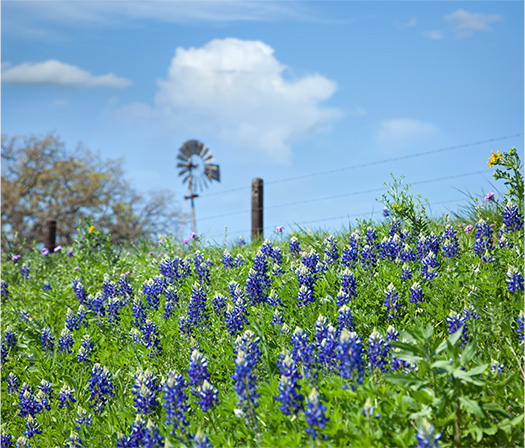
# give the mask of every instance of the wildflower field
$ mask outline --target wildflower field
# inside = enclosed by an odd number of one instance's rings
[[[492,155],[488,162],[509,189],[505,195],[487,194],[479,207],[472,206],[459,217],[428,220],[423,205],[396,184],[383,199],[386,215],[380,223],[362,222],[337,236],[304,231],[285,239],[279,225],[272,239],[246,244],[242,240],[225,248],[208,245],[194,234],[185,245],[165,236],[155,244],[143,243],[125,248],[112,246],[110,237],[89,223],[80,226],[74,246],[2,257],[1,447],[299,447],[312,446],[341,447],[396,446],[405,447],[524,446],[523,181],[519,159],[513,151]]]

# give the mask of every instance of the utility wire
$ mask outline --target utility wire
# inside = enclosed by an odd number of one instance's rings
[[[351,170],[393,162],[415,158],[438,153],[460,149],[498,141],[518,137],[523,135],[523,133],[518,133],[516,134],[493,138],[485,140],[447,147],[401,156],[370,162],[327,170],[310,173],[302,175],[279,179],[271,180],[264,183],[268,185],[296,180],[344,171]],[[252,186],[241,186],[200,196],[204,198],[212,196],[219,195],[242,190],[250,189]]]
[[[355,192],[342,193],[337,195],[327,196],[291,202],[267,206],[263,206],[263,209],[269,209],[286,207],[301,204],[333,199],[351,196],[378,192],[386,190],[388,187],[381,187],[373,189],[363,190]],[[409,185],[415,185],[436,182],[461,177],[465,177],[484,173],[486,171],[474,171],[476,172],[471,172],[437,178],[421,180],[412,183]],[[252,212],[250,209],[228,213],[201,218],[200,221],[203,221],[222,217]]]

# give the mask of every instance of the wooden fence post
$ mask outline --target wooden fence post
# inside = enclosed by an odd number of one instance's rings
[[[251,205],[252,215],[252,240],[256,239],[263,236],[263,179],[259,178],[253,178],[252,181]]]
[[[56,246],[56,220],[52,218],[45,219],[45,223],[44,246],[50,251],[48,252],[53,252]]]

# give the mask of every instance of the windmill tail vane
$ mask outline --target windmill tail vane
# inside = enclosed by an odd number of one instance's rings
[[[195,140],[189,140],[181,147],[177,156],[178,163],[176,165],[179,170],[179,176],[183,177],[182,182],[188,184],[188,195],[185,196],[185,200],[190,200],[192,212],[192,229],[196,234],[195,204],[194,199],[198,197],[197,191],[205,188],[213,180],[220,182],[220,174],[219,165],[214,163],[215,160],[210,150],[202,142]],[[185,216],[186,204],[185,202],[183,217],[183,230],[185,223]]]

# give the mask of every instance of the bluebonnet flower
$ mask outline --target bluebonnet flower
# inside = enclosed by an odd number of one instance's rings
[[[512,203],[509,199],[504,209],[503,214],[503,220],[505,227],[505,232],[517,231],[521,229],[523,225],[523,221],[522,216],[519,212],[518,207]]]
[[[22,321],[27,323],[31,321],[31,317],[29,313],[25,309],[21,309],[19,313],[20,318]]]
[[[410,297],[409,301],[412,303],[425,302],[424,295],[422,288],[418,282],[416,282],[411,286],[410,291]]]
[[[197,349],[193,349],[193,350],[190,356],[189,369],[188,367],[189,380],[188,384],[192,386],[192,391],[195,395],[196,388],[200,386],[206,380],[210,378],[207,368],[208,367],[207,358]]]
[[[521,309],[518,316],[516,320],[518,324],[518,328],[516,331],[518,335],[518,339],[523,340],[524,338],[524,329],[525,317],[524,313]]]
[[[77,317],[69,307],[67,310],[66,316],[65,327],[70,331],[78,330],[80,327],[80,322],[79,322]]]
[[[325,416],[326,407],[320,400],[319,394],[315,388],[313,388],[308,397],[307,407],[305,410],[305,418],[309,426],[306,430],[314,439],[322,438],[323,439],[329,438],[320,434],[319,429],[324,428],[329,420],[329,418]]]
[[[139,343],[142,343],[142,339],[143,337],[139,330],[136,328],[132,328],[129,332],[129,336],[131,337],[132,341],[133,344],[135,345]]]
[[[421,424],[417,431],[416,435],[416,439],[419,444],[414,448],[438,448],[438,442],[441,437],[441,433],[434,435],[436,429],[424,418]]]
[[[119,326],[120,323],[120,310],[124,305],[120,297],[109,297],[108,302],[107,313],[109,322]]]
[[[91,375],[88,381],[89,382],[90,400],[90,407],[94,409],[96,413],[100,413],[104,408],[109,397],[113,397],[115,396],[113,380],[111,372],[105,367],[98,363],[93,366],[91,371]]]
[[[123,298],[125,303],[127,304],[129,300],[133,300],[134,298],[134,292],[133,288],[132,288],[129,280],[126,275],[127,274],[121,274],[119,280],[119,286],[118,291],[119,295]]]
[[[374,416],[375,409],[373,405],[372,407],[372,403],[371,398],[367,397],[362,411],[362,415],[368,420],[371,416],[376,419],[380,417],[380,413],[376,413]]]
[[[395,234],[395,235],[388,238],[383,238],[380,247],[380,255],[382,260],[386,259],[390,259],[392,261],[396,260],[399,256],[401,252],[401,241],[399,235]]]
[[[299,255],[300,249],[300,244],[298,240],[295,236],[292,236],[289,243],[289,249],[291,254],[296,256]]]
[[[153,279],[146,280],[142,286],[143,295],[146,296],[147,308],[150,309],[158,310],[160,302],[160,297],[164,292],[165,287],[163,279],[159,275]]]
[[[124,436],[120,436],[117,440],[116,448],[139,448],[143,446],[143,441],[146,434],[146,423],[145,419],[142,414],[138,414],[135,419],[131,427],[131,433],[128,437]]]
[[[282,252],[280,247],[274,247],[272,251],[269,256],[271,257],[274,263],[280,265],[282,262]]]
[[[150,349],[149,354],[150,357],[154,357],[156,355],[161,356],[163,352],[160,343],[160,336],[155,323],[148,318],[142,328],[143,336],[142,341],[145,347]]]
[[[388,314],[388,320],[392,320],[399,316],[399,311],[400,307],[399,302],[399,296],[397,290],[391,282],[385,291],[386,297],[384,301],[384,305]]]
[[[494,372],[503,373],[504,371],[505,365],[502,363],[500,363],[496,360],[492,360],[491,371]]]
[[[296,327],[291,338],[292,347],[291,356],[297,364],[302,364],[305,377],[310,378],[315,378],[316,374],[315,369],[316,361],[315,363],[314,345],[308,342],[308,336],[306,332],[299,327]]]
[[[242,412],[247,415],[251,424],[255,424],[255,408],[259,406],[257,398],[260,396],[256,389],[256,376],[254,371],[255,363],[251,361],[249,356],[242,350],[238,350],[235,361],[235,371],[232,377],[235,382],[234,387],[238,397],[238,405],[242,408]]]
[[[53,401],[53,391],[49,382],[43,379],[42,378],[40,385],[38,386],[39,392],[36,397],[41,394],[41,396],[40,401],[45,408],[48,412],[51,408],[51,404]]]
[[[4,299],[7,299],[9,296],[9,291],[7,282],[6,282],[3,280],[1,280],[0,285],[0,297]]]
[[[422,265],[421,268],[422,278],[426,281],[430,281],[438,276],[437,267],[439,266],[439,262],[437,261],[435,253],[431,250],[421,261]]]
[[[43,290],[46,291],[51,291],[52,289],[52,288],[49,282],[44,282],[43,286]]]
[[[319,365],[323,366],[324,371],[328,372],[335,369],[336,365],[337,353],[337,349],[339,333],[337,329],[330,324],[328,324],[322,338],[317,345],[318,349],[318,361]]]
[[[298,300],[298,306],[302,307],[314,302],[314,284],[316,277],[314,272],[312,272],[312,269],[307,267],[305,264],[301,263],[298,268],[297,271],[299,285]]]
[[[79,304],[79,308],[78,308],[76,320],[79,325],[83,325],[83,326],[87,327],[91,326],[87,320],[87,312],[84,306]]]
[[[316,331],[315,336],[317,340],[316,345],[319,346],[321,342],[327,335],[328,327],[327,328],[328,323],[327,318],[320,314],[317,319],[315,325],[315,327]]]
[[[338,294],[336,303],[338,307],[345,305],[348,303],[351,297],[357,297],[356,288],[356,281],[352,272],[349,268],[346,268],[343,273],[341,280],[341,286],[340,290]]]
[[[230,253],[226,248],[223,253],[222,260],[222,261],[224,268],[230,268],[234,266],[234,262],[233,258]]]
[[[164,317],[166,321],[173,316],[173,312],[175,307],[179,302],[179,298],[175,290],[172,286],[168,286],[165,291],[166,302],[164,308]]]
[[[277,277],[277,278],[285,272],[283,268],[278,264],[277,263],[273,265],[272,270],[271,272],[272,276]]]
[[[326,261],[330,264],[334,263],[339,258],[339,254],[337,246],[337,241],[333,235],[328,235],[324,240],[324,250]]]
[[[6,382],[7,380],[8,387],[7,392],[9,393],[13,393],[18,392],[18,390],[20,386],[18,378],[13,372],[10,372],[7,377]]]
[[[4,333],[4,337],[2,338],[1,347],[1,361],[3,365],[6,361],[10,349],[16,347],[17,341],[17,334],[13,331],[8,326]]]
[[[140,329],[144,326],[147,316],[146,311],[146,307],[140,298],[136,297],[133,302],[132,313],[134,317],[134,323],[136,327]]]
[[[203,289],[199,284],[200,283],[195,282],[192,288],[192,294],[189,302],[188,309],[188,324],[190,327],[201,328],[209,324],[208,311],[206,307],[206,295]]]
[[[387,217],[391,214],[390,213],[389,209],[385,206],[382,211],[383,217]]]
[[[276,306],[280,305],[281,306],[283,305],[281,301],[281,299],[273,289],[272,289],[268,297],[268,302],[267,302],[269,306]]]
[[[323,269],[319,264],[320,258],[316,251],[312,249],[309,253],[302,255],[301,259],[301,263],[308,269],[311,274],[314,274],[321,271]],[[312,275],[312,283],[316,280],[315,275]]]
[[[60,336],[58,339],[58,350],[60,351],[64,351],[64,350],[69,353],[73,353],[73,334],[66,328],[64,328],[60,334]]]
[[[9,433],[2,432],[1,436],[0,437],[0,446],[3,448],[14,448],[12,437]]]
[[[94,349],[94,345],[90,336],[86,334],[82,339],[82,341],[81,345],[77,354],[77,361],[78,363],[86,361],[90,361],[89,356],[93,353]]]
[[[205,433],[199,428],[193,439],[194,443],[193,448],[212,448],[212,447]]]
[[[142,442],[144,447],[149,448],[163,448],[164,446],[163,437],[160,435],[159,430],[156,425],[151,421],[153,420],[149,420],[146,426],[146,430]]]
[[[77,423],[76,428],[80,430],[82,425],[91,426],[92,424],[92,414],[88,414],[88,413],[83,407],[79,406],[77,408],[77,417],[75,417],[75,422]]]
[[[25,437],[24,436],[20,436],[17,440],[15,447],[16,448],[29,448],[30,444],[28,439]]]
[[[168,280],[168,283],[172,285],[178,282],[181,283],[184,277],[183,272],[185,269],[185,264],[180,257],[175,257],[172,259],[166,257],[159,262],[159,270],[162,275]]]
[[[80,436],[73,431],[71,431],[69,438],[66,439],[64,443],[66,448],[86,448],[81,439]]]
[[[305,286],[306,285],[304,285],[299,288],[297,300],[298,300],[298,307],[301,307],[313,302],[314,300],[313,295],[313,291]]]
[[[159,404],[157,399],[160,389],[156,376],[151,371],[147,370],[143,372],[139,370],[135,376],[135,380],[132,391],[134,398],[135,413],[141,413],[146,415],[150,413],[154,413]]]
[[[340,331],[343,331],[344,329],[351,330],[355,327],[349,306],[344,305],[339,308],[337,316],[338,320],[338,327]]]
[[[297,379],[294,380],[292,377],[282,375],[278,385],[279,395],[274,397],[277,401],[281,402],[281,406],[279,408],[283,413],[285,415],[296,415],[303,407],[304,396],[298,392],[298,388]],[[288,359],[293,363],[293,360],[288,355]]]
[[[408,264],[408,263],[405,262],[402,266],[402,272],[400,276],[400,279],[411,279],[412,277],[412,270]]]
[[[282,325],[284,322],[284,320],[279,310],[275,310],[272,316],[272,319],[271,324],[274,325]]]
[[[347,245],[343,248],[341,261],[346,267],[350,267],[354,268],[359,257],[359,253],[360,241],[361,235],[357,232],[353,232],[350,237]]]
[[[42,433],[42,429],[40,429],[40,426],[37,420],[35,419],[30,415],[28,415],[26,425],[26,429],[23,434],[29,438],[35,437],[34,436]]]
[[[195,394],[198,398],[197,402],[201,407],[202,411],[206,413],[209,410],[214,408],[218,403],[218,390],[207,381],[209,380],[204,380],[202,384],[195,389]]]
[[[462,333],[460,339],[459,339],[462,343],[462,347],[463,347],[472,340],[468,334],[468,327],[467,323],[471,318],[480,319],[473,308],[466,308],[463,310],[463,314],[459,314],[453,311],[451,311],[446,319],[448,328],[450,334],[454,333],[462,328]]]
[[[399,255],[399,258],[406,263],[412,261],[413,261],[417,258],[414,252],[408,243],[404,242],[403,248]]]
[[[239,236],[238,243],[239,245],[244,246],[246,243],[243,237],[244,236]]]
[[[458,255],[460,250],[457,238],[457,233],[451,225],[447,224],[443,235],[441,239],[444,255],[446,257],[454,257]]]
[[[215,314],[218,316],[224,316],[224,315],[226,308],[226,300],[225,296],[219,293],[216,293],[212,301]]]
[[[99,315],[102,317],[106,315],[106,310],[104,305],[105,301],[105,296],[99,291],[93,296],[89,294],[86,300],[86,305],[95,315]]]
[[[53,352],[55,339],[52,337],[51,332],[49,328],[44,328],[41,333],[41,347],[42,351],[46,353],[49,352]]]
[[[493,234],[491,226],[484,220],[480,219],[476,225],[476,240],[474,248],[474,251],[477,256],[485,262],[492,262],[495,258],[490,255],[490,252],[494,250],[493,239]]]
[[[338,369],[342,378],[355,380],[357,384],[361,384],[364,376],[364,366],[362,356],[362,348],[361,339],[355,332],[351,332],[345,329],[341,333],[339,339],[339,343],[337,347],[337,358],[339,362]]]
[[[366,244],[363,248],[361,252],[361,260],[362,266],[365,271],[370,271],[376,268],[377,264],[377,254],[374,250],[372,246]]]
[[[238,254],[235,259],[235,267],[242,267],[244,263],[244,259],[241,254]]]
[[[111,281],[110,282],[109,276],[108,274],[104,274],[102,289],[103,300],[105,301],[109,299],[109,298],[116,297],[119,293],[118,288],[115,282]]]
[[[87,299],[88,295],[87,292],[79,279],[75,279],[73,283],[73,289],[80,304],[82,304],[87,303]]]
[[[75,390],[66,385],[64,385],[61,389],[57,398],[57,399],[60,403],[59,405],[59,409],[63,408],[65,406],[69,409],[70,404],[72,404],[76,402],[76,400],[74,396]]]
[[[30,267],[26,264],[24,264],[21,266],[21,270],[20,270],[22,278],[27,281],[28,280],[32,277],[29,276],[30,271]]]
[[[271,243],[268,239],[265,239],[265,240],[262,245],[261,244],[260,250],[264,256],[268,257],[271,256],[271,255],[273,251],[273,247]]]
[[[43,407],[42,403],[38,400],[32,392],[30,387],[26,382],[20,387],[19,394],[19,408],[20,410],[19,415],[22,417],[29,415],[33,416],[42,411]]]
[[[383,372],[387,372],[389,369],[385,367],[389,362],[389,358],[390,346],[383,338],[381,334],[380,334],[374,329],[369,338],[368,358],[371,369],[379,368]]]
[[[246,304],[241,296],[235,303],[234,306],[228,303],[226,312],[225,313],[225,321],[226,327],[231,336],[236,336],[240,334],[243,330],[245,325],[249,324],[248,319],[247,321],[248,312],[246,308]]]
[[[210,279],[209,264],[204,261],[200,251],[196,251],[194,255],[194,263],[195,269],[198,275],[199,283],[204,284],[210,284]]]
[[[513,294],[517,291],[524,291],[524,281],[523,276],[519,270],[513,266],[509,266],[507,273],[506,284],[507,282],[507,287],[510,293]]]
[[[263,243],[263,247],[257,251],[254,261],[253,269],[250,269],[246,285],[246,295],[252,305],[267,302],[268,290],[270,286],[270,280],[268,270],[268,262],[267,257],[263,251],[264,245]],[[266,252],[270,253],[274,252],[270,245],[266,251]]]
[[[162,405],[165,411],[166,417],[166,424],[171,426],[170,432],[173,436],[178,428],[184,435],[189,424],[186,414],[190,406],[187,403],[188,397],[184,391],[186,384],[183,375],[180,374],[172,370],[170,370],[163,384],[163,400]]]

